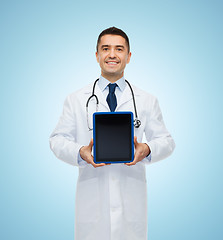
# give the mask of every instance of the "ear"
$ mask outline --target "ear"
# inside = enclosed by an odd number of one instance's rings
[[[96,54],[95,52],[97,62],[99,63],[99,55],[97,51]]]
[[[131,52],[129,52],[127,59],[127,65],[130,61],[131,57]]]

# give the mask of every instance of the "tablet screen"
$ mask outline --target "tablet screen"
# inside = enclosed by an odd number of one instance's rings
[[[133,152],[134,148],[133,141],[133,114],[130,112],[110,112],[108,113],[95,113],[94,116],[94,161],[97,163],[110,163],[131,162],[133,159]]]

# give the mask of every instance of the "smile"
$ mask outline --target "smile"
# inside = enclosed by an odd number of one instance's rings
[[[120,62],[116,62],[110,61],[112,62],[105,62],[109,65],[116,65]]]

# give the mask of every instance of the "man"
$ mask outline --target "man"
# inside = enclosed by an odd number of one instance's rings
[[[86,103],[92,94],[93,82],[91,84],[78,91],[68,96],[64,104],[64,108],[63,113],[56,128],[50,138],[50,145],[52,150],[58,158],[66,162],[79,167],[79,175],[77,184],[75,216],[75,240],[147,240],[147,201],[145,164],[151,163],[167,157],[171,154],[175,146],[174,142],[172,138],[165,127],[157,99],[153,96],[133,86],[132,86],[136,102],[138,115],[142,125],[134,130],[135,139],[134,137],[135,150],[134,161],[130,163],[108,164],[95,164],[93,160],[92,151],[93,142],[92,137],[92,131],[89,131],[89,124],[92,128],[92,115],[95,110],[96,103],[94,98],[90,99],[88,113],[86,113]],[[129,87],[126,83],[124,77],[124,69],[130,60],[131,56],[129,40],[126,34],[122,30],[112,27],[105,30],[99,35],[97,45],[96,57],[101,69],[101,76],[95,86],[95,93],[98,97],[99,103],[98,112],[118,111],[134,111],[133,98]],[[114,103],[111,107],[109,97],[113,96]],[[145,135],[147,142],[142,144],[143,133]]]

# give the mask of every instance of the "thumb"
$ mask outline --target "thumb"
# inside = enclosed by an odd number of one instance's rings
[[[137,146],[138,145],[137,138],[138,137],[134,136],[134,145]]]
[[[89,147],[92,148],[93,146],[93,138],[92,138],[89,144]]]

